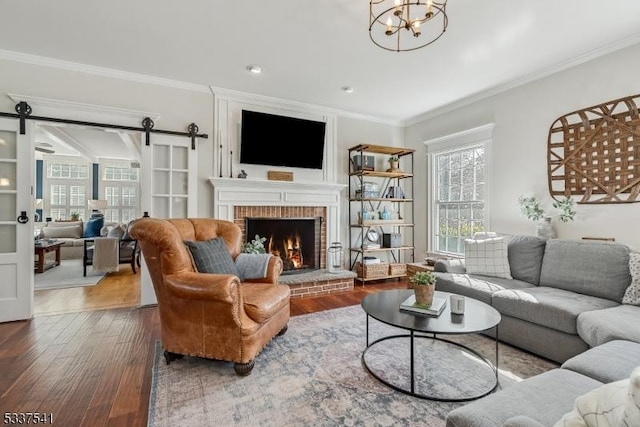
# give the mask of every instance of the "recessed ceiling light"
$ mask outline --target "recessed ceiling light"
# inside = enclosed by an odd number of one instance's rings
[[[352,93],[354,92],[354,88],[349,86],[344,86],[340,89],[344,92],[347,93]]]
[[[262,68],[260,66],[253,64],[251,65],[249,65],[245,68],[250,72],[255,74],[259,74],[262,72]]]

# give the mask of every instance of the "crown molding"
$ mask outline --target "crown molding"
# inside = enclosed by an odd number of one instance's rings
[[[0,59],[65,70],[85,73],[100,76],[166,87],[203,93],[210,93],[207,86],[143,74],[96,66],[29,54],[19,52],[4,50],[0,49]]]
[[[531,73],[503,84],[496,86],[438,108],[426,112],[422,114],[406,120],[402,121],[401,126],[407,127],[452,111],[501,93],[557,73],[605,55],[631,46],[640,43],[640,32],[630,36],[591,50],[565,61]]]

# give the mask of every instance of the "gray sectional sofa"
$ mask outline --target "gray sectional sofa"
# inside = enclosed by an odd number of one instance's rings
[[[436,262],[437,290],[455,293],[478,299],[495,307],[503,317],[498,329],[500,340],[560,363],[595,346],[614,339],[625,339],[640,342],[640,307],[621,304],[625,291],[630,284],[629,259],[630,248],[622,244],[607,242],[554,239],[548,241],[532,236],[511,236],[508,246],[508,258],[512,279],[466,274],[464,262]]]
[[[603,384],[628,378],[633,368],[640,366],[640,306],[621,304],[624,294],[631,281],[629,266],[630,248],[621,244],[606,242],[554,239],[547,241],[531,236],[510,236],[508,259],[512,279],[467,274],[463,261],[444,261],[436,263],[437,289],[479,299],[495,307],[503,317],[498,329],[500,340],[562,364],[559,368],[531,378],[452,411],[447,418],[447,427],[471,426],[475,427],[552,425],[573,408],[574,401],[577,397]]]

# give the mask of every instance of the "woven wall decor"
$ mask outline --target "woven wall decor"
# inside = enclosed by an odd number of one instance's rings
[[[573,196],[582,196],[576,203],[585,204],[624,203],[640,202],[640,118],[639,114],[640,94],[611,101],[567,114],[557,119],[550,128],[548,138],[548,182],[550,194],[554,199]]]

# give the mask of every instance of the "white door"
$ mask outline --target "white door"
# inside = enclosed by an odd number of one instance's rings
[[[19,120],[0,118],[0,322],[13,321],[31,318],[33,313],[33,270],[34,266],[33,225],[33,197],[32,192],[34,164],[30,136],[33,132],[33,124],[27,123],[27,135],[19,135]]]
[[[191,149],[191,139],[187,137],[181,137],[158,134],[151,134],[149,146],[143,145],[146,137],[142,136],[141,191],[141,212],[146,212],[150,216],[156,218],[180,218],[195,217],[197,213],[197,140],[195,150]],[[141,304],[145,305],[157,303],[146,265],[142,259],[141,292]]]

